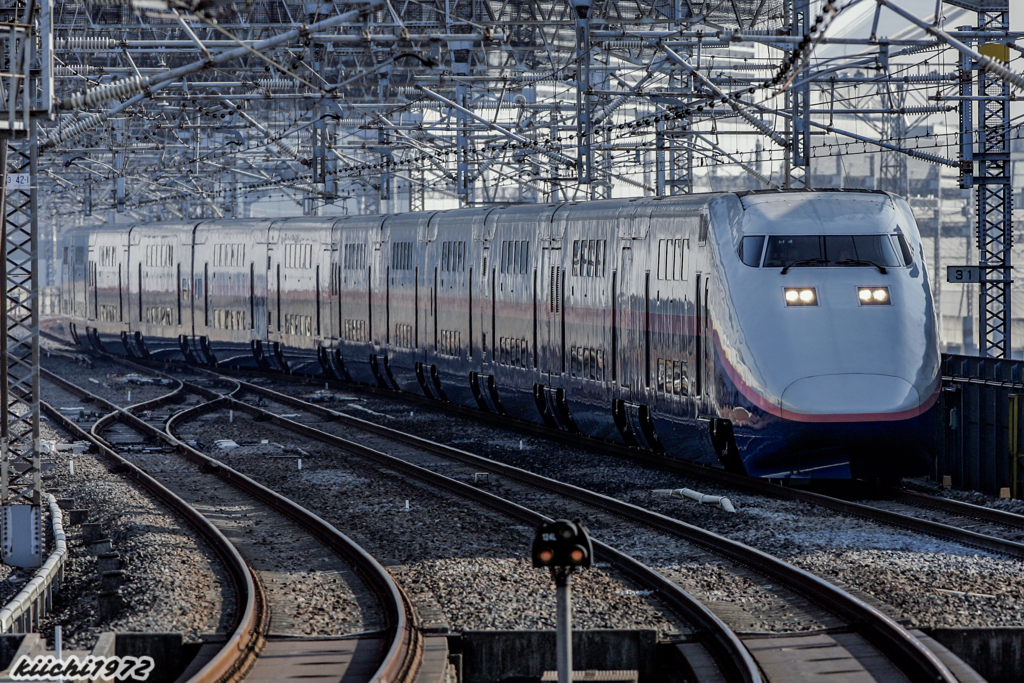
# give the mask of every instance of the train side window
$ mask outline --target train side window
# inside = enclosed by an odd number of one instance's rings
[[[906,239],[902,233],[898,233],[896,236],[905,266],[909,266],[913,264],[913,253]]]
[[[745,265],[756,268],[760,265],[765,239],[762,234],[757,236],[744,236],[741,241],[738,250],[738,255],[740,259]]]
[[[606,240],[573,240],[573,275],[583,277],[603,277],[605,273],[605,266]],[[524,265],[526,260],[524,256]]]

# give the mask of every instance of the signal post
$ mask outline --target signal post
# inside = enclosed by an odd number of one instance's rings
[[[533,566],[539,568],[549,567],[556,586],[556,655],[558,675],[558,683],[572,683],[572,628],[571,577],[576,568],[592,566],[593,548],[587,529],[578,521],[560,519],[542,525],[538,528],[532,550]]]

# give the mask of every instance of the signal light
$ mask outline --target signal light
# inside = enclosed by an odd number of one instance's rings
[[[538,528],[533,545],[532,556],[534,567],[591,567],[593,558],[593,546],[586,528],[581,523],[560,519],[553,522],[543,524]]]

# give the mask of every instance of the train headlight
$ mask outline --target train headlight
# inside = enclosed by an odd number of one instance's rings
[[[816,292],[814,288],[786,288],[784,292],[785,299],[788,306],[817,306],[817,301]]]
[[[887,287],[858,287],[858,298],[861,305],[891,305],[890,295]]]

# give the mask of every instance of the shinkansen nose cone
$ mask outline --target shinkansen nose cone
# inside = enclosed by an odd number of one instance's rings
[[[904,379],[888,375],[872,374],[826,374],[802,378],[791,383],[783,392],[780,407],[784,418],[801,421],[881,421],[910,418],[920,414],[921,398],[916,388]]]

